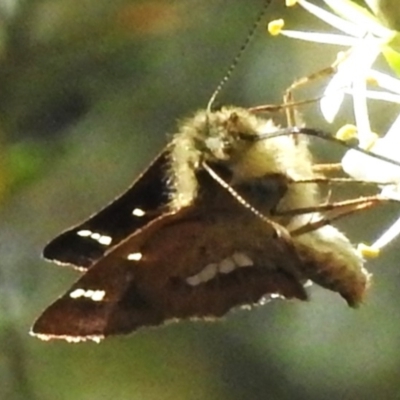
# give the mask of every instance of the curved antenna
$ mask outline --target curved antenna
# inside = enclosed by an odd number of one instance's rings
[[[224,86],[231,76],[233,72],[238,64],[249,44],[253,38],[259,25],[265,14],[268,7],[272,0],[265,0],[264,4],[257,18],[250,29],[248,34],[244,42],[233,60],[226,73],[219,83],[217,87],[210,98],[206,109],[208,114],[211,110],[211,108],[217,96],[221,91]]]

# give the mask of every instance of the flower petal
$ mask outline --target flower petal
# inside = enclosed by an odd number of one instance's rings
[[[385,186],[382,192],[387,196],[392,198],[394,192],[399,189],[400,181],[400,167],[392,163],[376,159],[369,155],[363,154],[356,150],[348,150],[342,160],[342,168],[347,174],[355,179],[373,182],[378,182],[386,184],[391,184],[391,186]],[[385,137],[377,140],[371,149],[371,153],[379,154],[396,161],[400,161],[400,153],[398,149],[400,148],[400,114],[394,122]],[[392,193],[390,197],[389,194]]]
[[[389,75],[378,71],[373,69],[372,68],[369,72],[370,77],[372,78],[377,82],[378,86],[394,93],[400,94],[400,80]]]
[[[398,218],[377,240],[373,243],[371,247],[381,249],[395,239],[400,233],[400,218]]]
[[[349,88],[356,78],[365,80],[372,64],[380,53],[380,41],[372,37],[368,37],[363,39],[359,39],[357,45],[353,47],[346,57],[338,63],[337,72],[333,77],[327,86],[320,104],[321,111],[325,119],[329,122],[333,121],[337,114],[344,97],[344,91]],[[361,105],[361,92],[355,90],[353,98]],[[361,115],[358,110],[356,114],[358,118],[365,118],[365,112]],[[365,97],[365,90],[362,95]],[[362,123],[362,119],[358,120]]]
[[[365,8],[360,6],[353,2],[348,0],[324,0],[325,3],[338,14],[350,21],[354,21],[359,27],[363,27],[364,31],[367,31],[379,37],[388,39],[393,36],[395,32],[383,26],[376,17]]]
[[[337,16],[332,13],[304,0],[298,0],[298,3],[309,12],[314,15],[328,24],[341,31],[348,34],[348,35],[360,38],[366,34],[366,30],[364,28],[360,28],[358,24],[350,22]]]
[[[361,148],[365,148],[369,144],[369,140],[371,132],[367,103],[366,92],[366,81],[365,76],[360,75],[354,79],[353,84],[354,93],[353,96],[353,105],[354,115],[358,133],[359,145]]]
[[[389,93],[385,91],[379,91],[367,90],[365,93],[366,97],[369,99],[384,101],[400,104],[400,96],[399,94],[395,94]],[[354,95],[354,90],[350,88],[351,89],[345,89],[344,91],[345,93],[350,95]]]
[[[386,142],[389,146],[390,145],[394,154],[388,157],[392,158],[395,156],[396,159],[400,160],[400,150],[399,152],[400,146],[400,114],[395,120],[387,132],[384,138]],[[396,156],[397,153],[397,158]]]
[[[280,34],[281,34],[287,37],[307,41],[318,43],[335,45],[346,46],[353,46],[358,43],[359,39],[344,35],[323,33],[288,30],[280,30]]]

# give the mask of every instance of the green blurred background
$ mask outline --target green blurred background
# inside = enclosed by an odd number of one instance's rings
[[[132,336],[110,338],[99,345],[91,343],[73,345],[62,342],[42,342],[28,335],[30,325],[44,307],[66,290],[80,274],[42,261],[40,254],[44,244],[61,231],[91,214],[121,192],[158,152],[174,131],[177,120],[203,108],[243,42],[262,5],[263,0],[112,0],[0,0],[0,375],[0,399],[48,400],[59,399],[99,400],[208,399],[400,399],[399,251],[396,242],[379,258],[367,264],[374,275],[374,283],[364,305],[358,310],[349,309],[339,296],[314,286],[310,289],[311,301],[307,303],[277,301],[251,311],[236,311],[218,323],[182,323],[139,332]],[[265,103],[280,103],[283,91],[294,79],[328,65],[339,49],[268,37],[264,24],[219,98],[220,103],[247,106]],[[399,213],[399,207],[385,207],[342,221],[340,225],[354,242],[371,242]],[[326,27],[299,9],[286,11],[280,1],[275,0],[267,12],[267,21],[285,15],[288,26],[316,30]],[[308,125],[333,131],[353,114],[350,107],[344,108],[341,119],[333,126],[325,126],[315,104],[301,110]],[[373,105],[373,129],[384,133],[395,117],[395,108],[377,103]],[[313,148],[319,161],[337,160],[343,150],[317,140]],[[321,86],[314,85],[295,94],[299,98],[309,98],[321,92]],[[345,196],[356,196],[358,192],[352,189]]]

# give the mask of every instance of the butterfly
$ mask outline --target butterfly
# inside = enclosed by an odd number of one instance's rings
[[[73,342],[85,340],[98,341],[110,335],[130,333],[142,327],[159,325],[165,322],[184,319],[207,319],[220,317],[235,307],[250,306],[276,297],[304,300],[309,299],[304,285],[308,280],[337,292],[353,307],[360,304],[369,285],[370,275],[363,266],[364,261],[345,235],[329,223],[337,211],[336,207],[328,207],[320,198],[307,138],[291,128],[282,131],[271,122],[251,110],[237,107],[224,107],[219,110],[202,110],[182,122],[172,140],[147,169],[124,194],[86,221],[61,234],[46,246],[43,256],[57,263],[71,265],[85,272],[79,280],[62,296],[46,309],[33,326],[31,334],[45,340],[62,339]],[[350,205],[348,210],[353,211],[358,208]]]
[[[261,13],[240,51],[210,99],[207,107],[181,122],[171,141],[123,194],[87,220],[60,234],[46,246],[43,253],[45,258],[59,264],[72,266],[83,273],[67,292],[44,310],[32,327],[31,334],[43,340],[63,339],[73,343],[88,340],[99,341],[110,335],[127,334],[142,328],[185,319],[215,319],[238,307],[250,307],[275,298],[308,300],[306,286],[309,281],[340,294],[351,307],[357,307],[363,300],[372,277],[364,267],[364,259],[344,234],[332,225],[334,220],[387,201],[379,195],[331,203],[320,194],[319,184],[334,182],[318,173],[308,146],[308,136],[318,136],[348,147],[345,143],[314,129],[293,127],[280,128],[262,116],[267,107],[261,106],[248,109],[234,106],[211,109],[216,97],[230,76],[261,20]],[[373,154],[376,159],[393,162],[378,154]],[[357,147],[358,152],[370,153]]]

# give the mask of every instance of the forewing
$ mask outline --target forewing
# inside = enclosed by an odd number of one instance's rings
[[[190,318],[201,318],[220,317],[236,306],[255,304],[265,297],[297,298],[303,300],[307,298],[299,274],[299,259],[294,251],[290,238],[267,223],[251,217],[250,221],[255,221],[256,226],[247,225],[234,217],[200,213],[196,208],[189,208],[159,218],[131,236],[90,268],[72,287],[69,291],[44,311],[32,328],[32,334],[46,340],[57,338],[70,341],[99,340],[109,335],[130,333],[141,327],[159,325],[166,321]],[[223,266],[222,260],[232,260],[232,254],[246,255],[248,262],[229,272],[218,272],[213,278],[195,285],[188,283],[188,278],[200,274],[208,264]],[[228,221],[231,228],[243,227],[240,234],[225,230]]]
[[[146,170],[132,185],[128,190],[103,209],[84,222],[64,232],[51,241],[44,249],[43,256],[47,259],[60,264],[71,265],[81,269],[87,269],[97,260],[101,258],[109,249],[115,246],[132,233],[141,228],[160,215],[168,199],[165,176],[165,171],[167,160],[167,149],[164,149]]]

